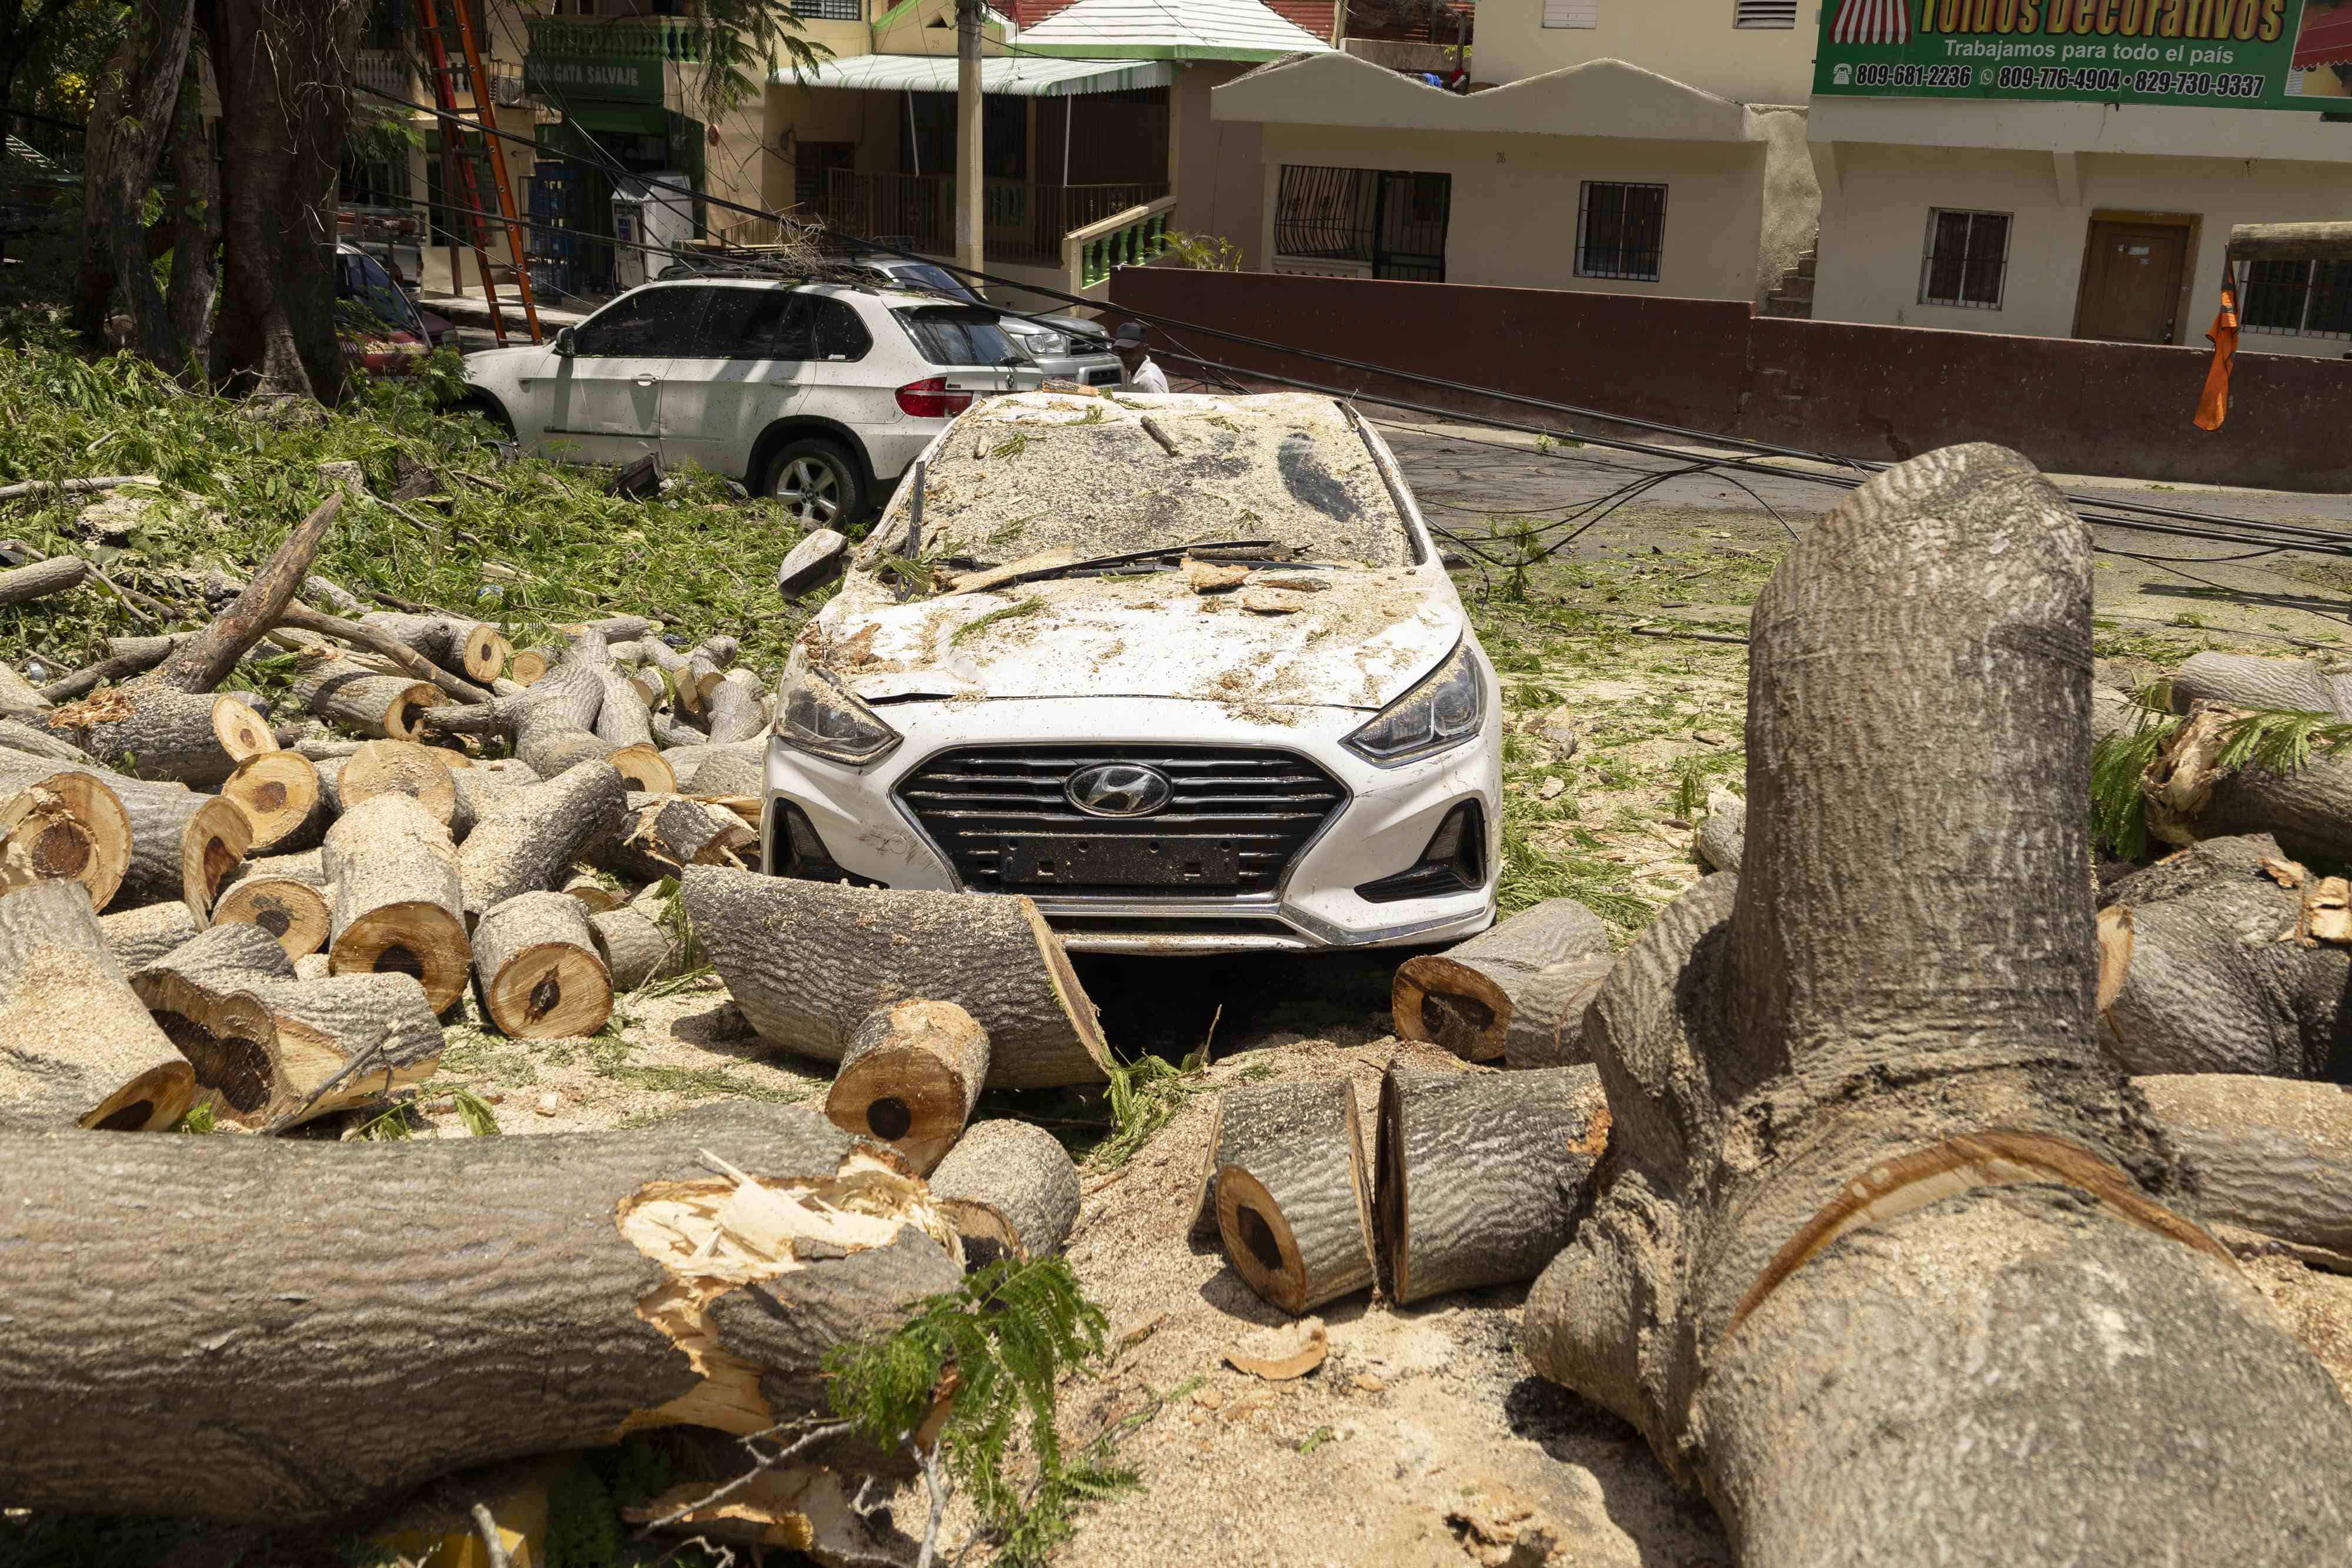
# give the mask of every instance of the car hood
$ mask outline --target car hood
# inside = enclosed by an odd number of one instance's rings
[[[1407,569],[1258,569],[1234,587],[1199,592],[1181,571],[1049,580],[898,604],[875,580],[860,572],[803,636],[811,658],[869,703],[918,698],[1165,697],[1222,702],[1245,708],[1332,706],[1376,710],[1394,700],[1440,663],[1465,633],[1464,612],[1444,578]]]

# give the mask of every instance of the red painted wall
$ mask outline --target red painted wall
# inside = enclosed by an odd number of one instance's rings
[[[2311,491],[2352,491],[2352,361],[2242,352],[2236,361],[2229,421],[2210,434],[2190,423],[2210,358],[2207,350],[1758,317],[1746,303],[1484,287],[1150,268],[1121,268],[1112,278],[1110,321],[1124,307],[1409,371],[1704,431],[1864,459],[1897,460],[1942,445],[1982,439],[2015,447],[2048,471]],[[1557,425],[1559,415],[1182,332],[1154,329],[1155,355],[1178,364],[1190,356],[1464,412]]]

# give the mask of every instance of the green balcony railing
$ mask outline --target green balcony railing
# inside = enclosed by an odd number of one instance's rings
[[[1147,265],[1168,253],[1167,212],[1159,210],[1105,233],[1088,237],[1081,243],[1079,276],[1082,288],[1105,282],[1117,267]]]
[[[656,59],[677,63],[699,63],[703,58],[703,35],[693,20],[662,16],[642,16],[605,19],[534,17],[527,20],[529,50],[533,54],[564,57],[631,60]]]

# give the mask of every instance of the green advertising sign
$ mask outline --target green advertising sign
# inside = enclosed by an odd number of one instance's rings
[[[664,61],[658,57],[633,57],[626,56],[551,55],[534,48],[525,55],[524,89],[532,95],[564,99],[660,104],[664,102]]]
[[[2352,0],[1822,0],[1815,95],[2053,100],[2252,109],[2352,111]]]

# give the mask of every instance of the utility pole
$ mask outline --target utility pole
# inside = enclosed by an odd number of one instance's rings
[[[957,259],[961,267],[975,273],[984,269],[983,223],[983,126],[982,77],[982,0],[958,0],[958,156],[955,185]]]

